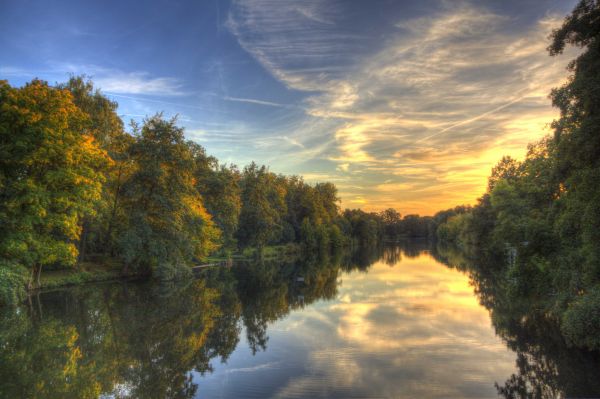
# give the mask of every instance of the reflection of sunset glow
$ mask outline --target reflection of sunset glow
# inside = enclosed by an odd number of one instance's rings
[[[326,392],[368,392],[370,396],[395,397],[468,397],[467,392],[478,392],[478,397],[495,397],[493,383],[513,371],[514,357],[495,334],[491,326],[488,312],[480,306],[467,277],[463,274],[438,263],[430,255],[422,254],[415,258],[405,257],[392,267],[383,263],[375,263],[367,273],[354,273],[343,276],[337,301],[323,302],[294,314],[279,324],[278,330],[293,331],[299,341],[309,340],[311,349],[306,360],[311,373],[293,378],[286,386],[278,391],[280,397],[311,396]],[[293,324],[293,330],[285,328],[289,324]]]
[[[348,303],[335,304],[330,308],[342,314],[338,328],[338,334],[345,339],[357,342],[370,350],[378,350],[411,346],[441,344],[450,338],[457,340],[461,339],[459,333],[439,334],[431,334],[434,330],[440,332],[449,326],[458,325],[470,329],[476,328],[487,329],[489,325],[489,316],[486,310],[479,305],[466,276],[439,265],[431,258],[426,255],[416,259],[406,259],[399,265],[392,269],[381,263],[375,264],[368,275],[344,281],[343,291]],[[394,311],[397,315],[398,323],[382,324],[368,318],[383,302],[387,312]],[[369,296],[371,302],[352,298],[352,293],[358,292],[364,295],[361,289],[366,278],[371,281],[375,279],[381,283]],[[428,330],[424,338],[414,335],[412,330],[403,325],[401,321],[407,317],[420,321],[419,328]]]

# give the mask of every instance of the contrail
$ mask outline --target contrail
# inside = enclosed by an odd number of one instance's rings
[[[227,101],[241,102],[255,104],[259,105],[263,105],[275,107],[276,107],[288,108],[292,106],[288,104],[283,104],[267,101],[255,99],[247,98],[232,97],[228,96],[223,96],[222,98]]]
[[[527,95],[523,95],[509,102],[491,110],[484,113],[475,117],[462,121],[450,126],[445,128],[438,132],[426,137],[416,141],[416,144],[442,134],[449,130],[453,129],[453,128],[467,124],[476,121],[489,115],[499,111],[513,104],[522,100]]]

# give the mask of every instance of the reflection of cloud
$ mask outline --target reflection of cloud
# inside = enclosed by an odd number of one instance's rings
[[[374,43],[365,37],[355,37],[341,18],[348,3],[316,0],[309,2],[306,13],[273,0],[239,0],[234,3],[227,25],[241,45],[288,88],[310,92],[305,119],[331,121],[319,132],[321,140],[305,142],[304,156],[326,158],[334,163],[332,173],[345,173],[349,170],[363,172],[352,177],[363,190],[340,192],[347,202],[362,203],[378,209],[390,206],[401,206],[403,213],[418,211],[427,212],[464,202],[471,202],[482,192],[491,167],[505,153],[519,156],[524,153],[526,144],[549,132],[543,128],[555,115],[547,98],[550,88],[559,84],[565,74],[564,67],[568,56],[557,59],[549,57],[545,49],[548,34],[561,20],[549,16],[528,27],[516,29],[512,18],[464,3],[445,9],[426,17],[409,19],[396,24],[383,40]],[[392,179],[384,195],[372,188]],[[403,191],[404,183],[427,189],[411,192]],[[287,137],[299,136],[307,131],[292,130]],[[333,143],[324,147],[322,142]]]
[[[280,324],[292,323],[300,340],[310,338],[310,349],[304,373],[297,373],[277,392],[276,397],[392,397],[396,398],[421,397],[495,397],[494,382],[503,379],[513,372],[514,356],[494,333],[486,310],[479,305],[467,276],[439,264],[427,254],[414,258],[406,258],[392,268],[381,263],[374,265],[367,274],[359,273],[344,276],[344,284],[340,289],[338,302],[322,303],[293,314]],[[324,318],[332,322],[321,323]]]
[[[227,374],[243,372],[246,373],[250,373],[265,369],[271,369],[275,368],[279,366],[280,362],[271,362],[267,363],[261,364],[255,366],[240,368],[236,368],[226,369],[224,372]]]

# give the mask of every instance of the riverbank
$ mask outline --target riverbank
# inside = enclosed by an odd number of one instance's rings
[[[113,280],[120,281],[149,278],[150,276],[147,272],[141,273],[133,271],[124,274],[124,265],[115,259],[93,258],[74,267],[57,270],[44,270],[40,277],[39,285],[33,289],[26,290],[27,281],[26,270],[16,267],[6,268],[5,273],[0,273],[0,305],[15,304],[25,299],[27,295],[32,293],[53,290],[58,288]],[[241,251],[235,252],[216,254],[201,260],[191,266],[228,261],[242,261],[260,258],[267,260],[281,259],[285,260],[298,259],[302,254],[302,245],[295,243],[290,243],[281,245],[266,246],[259,252],[258,248],[248,247]]]
[[[50,270],[43,273],[40,280],[40,286],[35,290],[47,290],[67,286],[112,280],[128,280],[134,278],[140,278],[149,277],[145,274],[135,273],[123,273],[123,265],[119,262],[112,260],[101,259],[101,260],[82,262],[77,268],[57,270]],[[278,258],[296,258],[302,254],[302,248],[299,244],[291,243],[282,245],[269,246],[262,248],[262,258],[266,260]],[[258,249],[250,247],[238,252],[227,254],[211,256],[204,259],[198,264],[236,260],[240,261],[256,259],[259,255]]]

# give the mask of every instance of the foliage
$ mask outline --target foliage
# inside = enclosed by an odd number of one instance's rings
[[[505,156],[492,170],[487,191],[470,213],[458,218],[450,218],[437,229],[441,239],[456,243],[472,256],[486,251],[507,260],[500,268],[508,282],[503,289],[513,303],[526,303],[542,312],[545,317],[561,321],[561,331],[571,344],[582,347],[598,349],[598,285],[600,281],[600,161],[600,48],[600,3],[592,0],[582,0],[565,20],[562,27],[553,32],[548,50],[553,57],[562,53],[566,45],[575,45],[583,49],[579,56],[569,64],[568,69],[571,74],[564,85],[553,90],[550,96],[554,105],[560,110],[560,119],[553,121],[554,135],[529,146],[525,159],[521,162]]]
[[[23,267],[6,261],[0,261],[0,305],[14,305],[19,303],[26,298],[27,271]]]
[[[596,286],[573,301],[563,315],[562,320],[561,329],[566,338],[573,344],[577,346],[598,350],[600,349],[600,287]]]
[[[46,83],[36,79],[21,88],[12,88],[5,81],[0,82],[0,223],[3,227],[0,233],[0,258],[7,259],[21,264],[32,270],[32,275],[38,283],[42,266],[59,264],[67,266],[75,264],[79,252],[75,244],[80,237],[83,217],[95,214],[94,204],[100,199],[103,177],[97,170],[109,160],[106,153],[98,147],[89,128],[89,121],[73,102],[72,95],[66,90],[52,88]],[[32,276],[30,284],[35,283]]]
[[[176,269],[183,268],[193,260],[205,257],[218,246],[219,232],[203,205],[202,200],[194,185],[194,166],[192,154],[183,136],[183,130],[177,127],[174,120],[165,120],[158,115],[146,121],[130,150],[137,169],[123,187],[123,203],[128,219],[125,227],[119,233],[118,245],[125,263],[136,268],[149,269],[158,276],[165,279],[172,279],[180,273]]]
[[[283,216],[287,210],[285,200],[286,189],[281,178],[272,173],[264,166],[259,167],[256,163],[252,163],[243,170],[241,199],[242,205],[237,236],[241,246],[253,245],[259,247],[263,247],[269,243],[278,242],[282,232]]]

